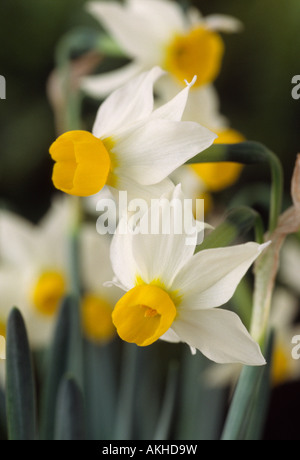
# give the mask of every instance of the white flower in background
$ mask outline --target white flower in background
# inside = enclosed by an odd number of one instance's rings
[[[67,259],[65,239],[70,215],[70,211],[67,200],[55,202],[51,210],[39,225],[34,225],[22,218],[7,211],[1,211],[0,216],[0,282],[2,297],[0,312],[1,323],[5,325],[10,309],[14,306],[18,307],[24,317],[28,331],[29,339],[34,347],[42,346],[49,341],[52,331],[53,321],[61,300],[67,291],[68,286],[67,271]]]
[[[34,225],[24,219],[6,211],[0,211],[0,285],[1,295],[0,318],[0,335],[5,336],[5,326],[8,315],[13,306],[19,307],[25,321],[30,343],[33,348],[46,347],[51,339],[57,313],[63,298],[69,291],[70,282],[69,275],[68,234],[70,227],[72,208],[68,197],[59,197],[53,204],[46,216],[38,225]],[[111,321],[111,311],[116,300],[116,292],[108,290],[102,286],[102,272],[105,279],[112,274],[109,258],[109,241],[96,233],[95,225],[84,224],[80,236],[80,255],[83,283],[85,293],[82,304],[83,321],[84,325],[91,324],[95,317],[103,319],[102,329],[93,330],[89,335],[91,328],[84,327],[87,337],[98,341],[107,340],[115,333]],[[96,276],[100,280],[96,286]]]
[[[148,346],[160,338],[172,342],[185,342],[193,349],[198,349],[210,359],[219,363],[239,362],[251,365],[264,365],[265,361],[257,344],[253,340],[237,315],[229,311],[217,308],[227,302],[232,296],[238,284],[249,268],[266,246],[253,243],[249,243],[227,248],[204,250],[194,255],[198,235],[189,236],[189,245],[186,244],[186,233],[178,234],[173,229],[183,217],[175,205],[184,199],[180,186],[176,186],[169,204],[164,200],[161,204],[161,222],[168,218],[171,203],[173,223],[170,228],[170,234],[149,234],[129,233],[125,235],[117,232],[113,239],[111,249],[111,261],[116,278],[114,282],[127,292],[116,305],[113,314],[113,321],[121,338],[125,341],[135,343],[140,346]],[[151,215],[148,211],[141,219],[141,228],[144,220],[151,221]],[[193,237],[195,244],[190,244]]]
[[[55,162],[53,173],[53,180],[55,187],[70,195],[89,196],[97,193],[107,184],[114,191],[128,191],[128,199],[159,197],[172,189],[173,185],[168,176],[176,169],[198,153],[209,147],[217,136],[196,122],[181,121],[191,86],[195,83],[196,78],[169,102],[154,111],[153,83],[164,73],[158,66],[149,71],[137,76],[124,86],[111,94],[99,108],[92,134],[86,131],[70,131],[59,137],[50,147],[50,154]]]
[[[192,92],[187,102],[182,119],[199,123],[218,135],[217,143],[235,143],[245,140],[244,136],[230,128],[228,121],[220,112],[220,105],[217,93],[211,83],[218,74],[221,64],[224,45],[221,37],[218,32],[236,32],[242,29],[242,23],[234,18],[223,15],[212,15],[204,18],[196,8],[189,8],[186,13],[178,3],[165,0],[127,0],[124,5],[113,1],[101,1],[88,3],[88,10],[95,16],[123,50],[134,61],[123,68],[96,76],[87,77],[82,80],[83,89],[89,94],[95,97],[104,97],[138,73],[155,65],[161,66],[168,73],[156,82],[155,91],[159,104],[164,104],[175,96],[185,84],[185,79],[190,81],[197,74],[197,80],[192,88]],[[209,209],[212,198],[206,192],[217,192],[233,184],[240,176],[243,165],[227,162],[225,163],[210,163],[193,165],[185,168],[188,172],[179,172],[176,183],[183,183],[185,177],[190,176],[188,181],[194,184],[197,179],[197,187],[192,190],[196,192],[196,197],[205,197]]]
[[[84,90],[94,96],[102,97],[108,94],[142,71],[148,70],[157,65],[169,72],[171,79],[183,85],[186,78],[190,82],[196,74],[198,78],[195,87],[200,87],[212,82],[218,76],[224,51],[223,41],[218,32],[235,32],[241,29],[241,22],[231,17],[222,15],[214,15],[204,18],[196,8],[190,8],[186,13],[177,2],[166,0],[127,0],[124,5],[114,1],[98,1],[88,3],[88,10],[103,26],[124,52],[132,61],[129,65],[117,70],[97,76],[84,78],[82,84]]]

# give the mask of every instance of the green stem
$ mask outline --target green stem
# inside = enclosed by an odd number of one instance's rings
[[[234,144],[215,144],[205,151],[197,155],[186,163],[188,164],[218,162],[235,162],[247,165],[264,164],[268,164],[271,171],[272,180],[269,222],[269,231],[272,232],[276,228],[279,215],[281,211],[283,191],[283,176],[282,167],[280,162],[276,155],[263,145],[259,143],[250,141]]]

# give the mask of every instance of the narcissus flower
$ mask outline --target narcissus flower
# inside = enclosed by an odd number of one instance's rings
[[[184,199],[180,187],[176,186],[169,204],[162,202],[160,217],[162,222],[169,217],[170,208],[174,210],[170,234],[146,234],[130,232],[126,234],[117,233],[113,239],[111,249],[111,259],[116,278],[114,282],[127,292],[116,305],[113,314],[113,320],[121,339],[142,346],[147,346],[159,339],[175,342],[184,342],[194,349],[198,349],[210,359],[219,363],[239,362],[251,365],[264,365],[265,361],[257,344],[253,340],[237,315],[227,310],[216,308],[226,303],[232,296],[238,284],[251,265],[263,250],[265,246],[251,243],[225,248],[204,250],[194,255],[198,235],[189,235],[188,246],[185,232],[179,233],[174,231],[175,226],[182,217],[181,213],[176,211],[176,204]],[[141,218],[141,227],[144,219],[151,222],[151,209]]]
[[[25,320],[31,344],[35,347],[42,346],[50,340],[55,317],[63,297],[67,293],[68,283],[66,272],[66,254],[64,240],[69,215],[66,202],[60,203],[56,202],[46,216],[38,225],[34,225],[22,218],[8,211],[1,211],[0,218],[0,283],[2,295],[2,301],[0,309],[1,322],[5,324],[10,309],[14,306],[19,308]]]
[[[185,79],[191,80],[195,74],[198,78],[195,87],[200,87],[213,81],[218,76],[224,52],[224,46],[223,41],[218,31],[227,32],[233,32],[240,29],[241,23],[237,20],[229,16],[215,15],[203,18],[198,10],[190,8],[186,14],[177,2],[166,0],[127,0],[124,5],[111,1],[92,2],[88,4],[88,11],[94,15],[108,32],[116,41],[125,54],[132,59],[132,63],[116,71],[93,77],[85,78],[83,82],[83,88],[89,93],[95,96],[102,96],[106,95],[140,72],[158,65],[169,72],[171,78],[183,85]]]
[[[13,306],[17,306],[24,317],[30,342],[33,348],[43,348],[49,343],[61,301],[68,292],[70,286],[68,260],[68,246],[67,241],[72,211],[69,197],[59,197],[53,204],[49,211],[39,224],[35,225],[20,217],[6,211],[0,212],[0,288],[1,294],[0,317],[0,336],[5,336],[5,326],[9,312]],[[82,277],[85,295],[83,301],[82,312],[83,324],[92,323],[95,318],[103,318],[107,327],[102,327],[96,338],[94,330],[92,336],[87,333],[87,337],[98,341],[107,340],[113,336],[114,330],[111,320],[111,312],[116,300],[116,290],[110,291],[102,287],[101,280],[102,273],[105,279],[113,273],[109,263],[109,242],[96,233],[95,225],[84,224],[79,236]],[[99,268],[99,257],[103,262]],[[96,274],[100,283],[96,284]],[[108,304],[110,308],[109,315],[107,312]],[[94,260],[98,254],[97,262]]]
[[[188,160],[211,145],[217,136],[196,122],[181,122],[182,115],[185,108],[190,88],[194,83],[195,79],[170,101],[154,111],[153,84],[164,72],[157,66],[150,71],[143,73],[110,95],[99,109],[92,133],[84,131],[71,131],[60,136],[51,146],[50,153],[55,162],[53,173],[53,182],[57,188],[68,194],[82,196],[96,195],[106,184],[115,190],[126,190],[130,198],[150,196],[160,196],[173,186],[168,178],[169,174]]]

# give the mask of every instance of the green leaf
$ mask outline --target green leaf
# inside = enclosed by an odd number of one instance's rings
[[[217,387],[215,388],[207,382],[206,373],[211,363],[205,356],[198,352],[194,356],[187,346],[183,353],[182,360],[181,380],[179,387],[179,412],[176,439],[193,440],[219,440],[223,418],[223,410],[227,396],[226,389]]]
[[[118,358],[117,350],[114,342],[107,344],[99,345],[86,341],[84,357],[85,377],[84,382],[88,437],[93,440],[107,440],[112,439],[113,434],[114,418],[116,411],[117,380]]]
[[[267,357],[268,364],[264,367],[263,372],[259,386],[259,390],[256,395],[255,398],[250,416],[250,421],[246,432],[245,439],[248,440],[259,440],[261,437],[266,419],[267,412],[269,405],[270,397],[271,381],[272,359],[273,344],[274,340],[274,337],[271,333],[270,339],[268,344]]]
[[[154,436],[154,440],[167,440],[170,433],[172,418],[174,414],[175,410],[176,395],[176,391],[178,383],[178,375],[179,365],[175,362],[171,362],[169,369],[166,389],[163,402],[160,416],[157,423],[156,431]]]
[[[85,440],[85,419],[83,398],[82,393],[74,378],[70,376],[66,376],[62,381],[60,387],[57,400],[56,411],[55,436],[55,440]]]
[[[6,343],[7,347],[6,358],[6,402],[7,414],[8,434],[9,440],[35,440],[36,436],[36,413],[35,390],[32,362],[26,329],[22,316],[18,309],[14,308],[10,313],[7,324],[7,330]]]
[[[66,373],[70,373],[75,376],[76,380],[82,388],[83,377],[81,344],[82,338],[80,334],[79,315],[79,309],[77,296],[69,295],[63,301],[59,314],[54,334],[54,338],[47,357],[47,366],[48,371],[44,387],[44,392],[42,402],[42,413],[41,417],[42,435],[42,439],[49,440],[53,440],[54,434],[55,412],[55,406],[59,386],[63,377]]]
[[[137,363],[137,354],[138,350],[136,345],[130,344],[124,342],[123,347],[121,378],[121,380],[118,398],[115,427],[114,432],[114,439],[119,440],[130,440],[132,436],[133,423],[134,405],[136,389]]]
[[[41,434],[42,439],[47,440],[53,440],[54,436],[55,410],[55,406],[57,398],[58,389],[63,376],[68,371],[70,348],[70,341],[71,331],[70,327],[71,323],[71,316],[72,303],[68,297],[63,302],[58,317],[56,327],[54,333],[54,338],[47,357],[47,365],[46,367],[48,371],[44,385],[44,392],[42,397]]]
[[[272,185],[269,222],[269,231],[271,232],[277,227],[277,221],[281,211],[283,192],[283,175],[281,163],[276,155],[263,145],[257,142],[249,141],[235,144],[213,144],[211,147],[197,155],[186,163],[189,164],[215,162],[235,162],[247,165],[264,164],[269,165],[272,177]]]
[[[196,249],[196,253],[205,249],[209,249],[221,247],[225,247],[231,244],[239,237],[243,236],[253,228],[256,230],[257,239],[261,242],[263,231],[260,215],[252,209],[245,206],[240,206],[229,211],[223,223],[222,223],[208,235],[207,235],[202,243]]]
[[[252,436],[258,437],[261,431],[267,407],[266,403],[270,389],[270,376],[273,336],[270,335],[268,343],[266,356],[267,362],[266,366],[256,367],[244,366],[240,376],[226,421],[222,436],[222,440],[245,440]],[[266,402],[261,406],[262,401]]]

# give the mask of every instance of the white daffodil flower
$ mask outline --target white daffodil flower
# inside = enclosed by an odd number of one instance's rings
[[[28,331],[29,339],[33,347],[41,347],[50,340],[55,317],[60,303],[68,288],[67,269],[67,257],[64,238],[70,216],[70,211],[67,203],[64,199],[63,202],[55,202],[51,210],[39,225],[34,225],[22,218],[8,211],[1,211],[0,216],[0,282],[2,297],[0,312],[0,322],[5,332],[5,326],[8,315],[14,305],[19,308],[25,320]]]
[[[128,191],[128,199],[158,197],[171,190],[173,185],[168,176],[176,169],[198,153],[209,147],[217,136],[196,122],[182,122],[181,118],[185,108],[190,88],[194,83],[196,78],[169,102],[154,111],[153,84],[164,73],[158,66],[133,79],[123,87],[112,93],[99,108],[92,134],[86,131],[70,131],[59,137],[51,146],[50,153],[55,162],[53,173],[53,180],[55,187],[68,194],[82,196],[90,196],[96,194],[107,184],[114,191]]]
[[[184,199],[179,185],[172,194],[170,202],[162,199],[159,218],[162,226],[171,217],[169,233],[147,234],[140,232],[116,233],[112,241],[111,252],[112,266],[116,277],[113,282],[127,292],[116,305],[113,314],[113,321],[121,338],[126,341],[142,346],[147,346],[159,339],[175,342],[185,342],[193,349],[197,349],[213,361],[220,363],[231,363],[238,362],[250,365],[264,365],[265,361],[258,345],[251,337],[237,315],[233,312],[217,308],[229,301],[241,279],[266,246],[251,243],[225,248],[204,250],[194,255],[197,239],[196,232],[189,236],[189,244],[186,244],[187,233],[175,231],[182,219],[181,204]],[[141,228],[146,221],[151,227],[153,216],[150,209],[140,220]]]
[[[47,346],[51,338],[61,301],[69,291],[70,284],[69,273],[68,235],[70,228],[72,210],[69,197],[59,197],[55,201],[47,214],[38,225],[34,225],[24,219],[6,211],[0,211],[0,286],[1,294],[0,317],[0,335],[5,336],[5,327],[8,314],[13,306],[18,307],[24,318],[30,342],[32,348],[41,348]],[[101,281],[103,275],[105,280],[113,274],[110,267],[109,252],[110,240],[98,235],[94,225],[84,224],[79,236],[80,250],[80,256],[84,294],[82,304],[82,319],[87,338],[98,341],[107,340],[113,336],[115,331],[111,321],[111,312],[117,298],[116,290],[110,291],[103,287]],[[101,324],[99,327],[91,328],[96,317]],[[95,276],[100,282],[96,283]]]
[[[101,97],[105,96],[136,75],[157,65],[168,71],[172,79],[183,85],[185,79],[190,81],[194,75],[199,76],[195,87],[200,87],[212,82],[219,72],[224,51],[223,41],[218,32],[238,32],[242,27],[240,21],[229,16],[219,15],[214,15],[204,18],[196,8],[190,8],[186,13],[177,2],[166,0],[127,0],[124,5],[114,1],[96,1],[88,3],[88,10],[103,26],[115,40],[126,55],[133,60],[130,64],[118,70],[97,76],[84,78],[82,82],[83,89],[91,95]]]

